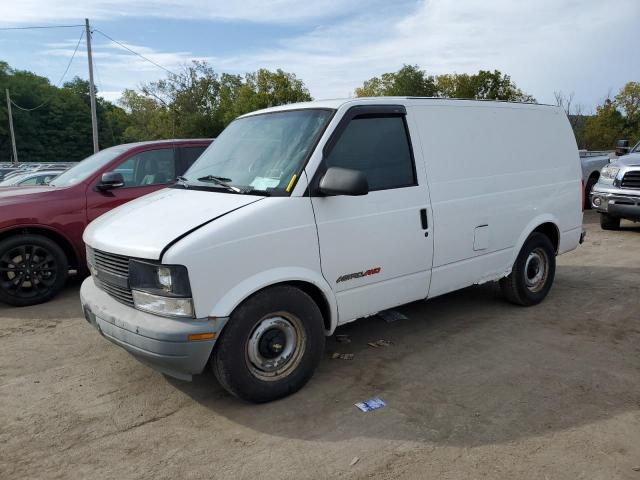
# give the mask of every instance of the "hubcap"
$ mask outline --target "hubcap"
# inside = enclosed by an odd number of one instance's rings
[[[53,255],[43,247],[35,245],[21,245],[7,250],[0,254],[0,286],[4,292],[19,298],[31,298],[40,296],[48,293],[55,283],[57,272],[57,267]]]
[[[547,253],[542,248],[535,248],[529,255],[525,264],[525,283],[527,287],[531,292],[535,293],[541,290],[544,286],[546,282],[548,274],[549,260]]]
[[[280,379],[290,374],[298,365],[304,353],[306,336],[300,320],[295,316],[287,312],[278,312],[265,317],[259,321],[248,339],[246,347],[246,354],[247,364],[252,374],[259,379],[272,381]]]

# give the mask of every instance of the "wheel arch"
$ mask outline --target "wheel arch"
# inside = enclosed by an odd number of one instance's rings
[[[305,269],[293,269],[280,268],[273,271],[263,272],[248,278],[232,289],[219,300],[213,308],[210,316],[219,317],[229,317],[237,307],[250,297],[266,289],[279,285],[290,285],[298,288],[308,294],[313,300],[321,311],[326,335],[331,335],[337,325],[338,313],[336,300],[330,287],[320,275]]]
[[[560,245],[561,236],[557,218],[552,215],[542,215],[531,221],[523,231],[519,238],[513,253],[512,264],[516,259],[528,237],[535,232],[539,232],[545,234],[552,242],[556,254],[558,253]]]
[[[16,225],[16,226],[0,231],[0,242],[15,235],[28,234],[41,235],[53,241],[60,246],[67,257],[70,267],[75,267],[77,270],[80,266],[80,257],[73,244],[65,235],[60,232],[49,227],[38,225]]]

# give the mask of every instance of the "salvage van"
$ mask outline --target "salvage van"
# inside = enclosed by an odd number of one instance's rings
[[[236,396],[254,402],[269,401],[296,392],[309,380],[324,354],[325,338],[340,325],[410,302],[436,297],[474,284],[498,280],[506,298],[517,305],[532,306],[544,300],[554,281],[556,255],[575,249],[582,239],[583,188],[578,150],[566,115],[558,107],[501,102],[386,97],[311,102],[276,107],[251,113],[234,120],[175,185],[123,205],[92,222],[84,233],[91,276],[82,283],[81,299],[86,319],[105,337],[145,363],[170,376],[188,380],[210,364],[221,385]]]

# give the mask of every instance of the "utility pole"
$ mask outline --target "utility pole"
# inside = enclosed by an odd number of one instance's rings
[[[9,89],[5,89],[6,93],[7,105],[9,122],[11,139],[13,152],[13,161],[14,165],[18,165],[18,159],[16,143],[12,116],[12,112],[10,96]]]
[[[91,107],[92,128],[93,144],[94,153],[99,152],[98,135],[97,115],[96,108],[95,91],[93,73],[93,68],[91,44],[91,32],[88,17],[85,21],[87,50],[89,74],[90,103]]]

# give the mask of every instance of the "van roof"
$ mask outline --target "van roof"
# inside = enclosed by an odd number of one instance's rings
[[[281,111],[303,109],[320,108],[337,109],[347,104],[351,105],[368,104],[399,104],[407,106],[416,105],[444,105],[467,106],[476,106],[481,105],[489,107],[517,108],[530,109],[549,108],[558,109],[559,107],[553,105],[533,103],[515,102],[491,100],[457,99],[432,97],[390,96],[383,96],[379,97],[362,97],[350,98],[330,99],[307,102],[294,103],[272,107],[251,112],[241,116],[240,118],[253,115]]]

